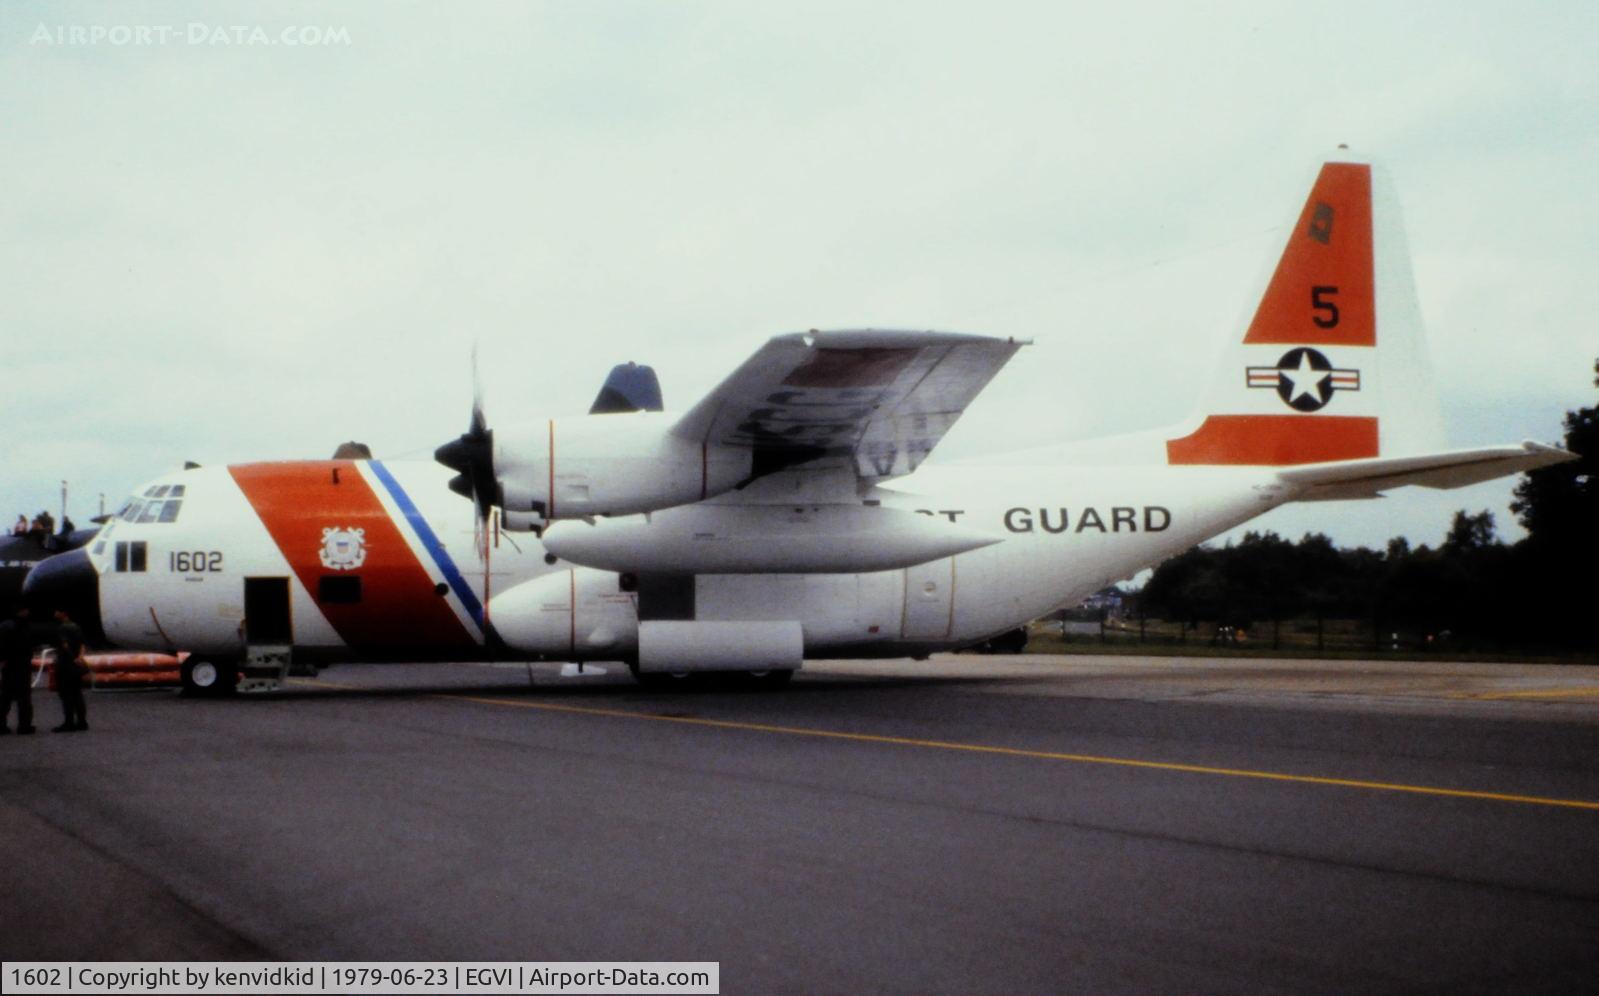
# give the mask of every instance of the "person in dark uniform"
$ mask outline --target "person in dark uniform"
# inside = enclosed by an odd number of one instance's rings
[[[3,657],[3,669],[0,673],[0,734],[10,733],[9,716],[12,703],[16,703],[18,715],[17,734],[31,734],[35,732],[31,699],[31,661],[33,645],[33,634],[30,624],[30,608],[26,603],[18,601],[12,617],[0,623],[0,653]]]
[[[66,609],[58,608],[54,614],[59,624],[56,642],[55,674],[57,690],[63,708],[63,722],[51,732],[88,731],[83,683],[89,667],[82,659],[84,640],[82,631],[71,619]]]

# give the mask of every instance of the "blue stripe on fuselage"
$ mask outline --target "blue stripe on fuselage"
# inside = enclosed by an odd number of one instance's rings
[[[380,461],[372,460],[367,463],[401,510],[449,585],[461,601],[480,630],[484,628],[482,604],[463,576],[430,526],[395,478]]]

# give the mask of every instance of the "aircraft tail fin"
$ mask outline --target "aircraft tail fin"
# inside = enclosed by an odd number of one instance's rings
[[[1168,464],[1284,466],[1380,458],[1440,450],[1443,423],[1431,380],[1417,298],[1397,203],[1384,171],[1367,161],[1344,157],[1324,162],[1241,340],[1226,351],[1190,433],[1165,442]]]

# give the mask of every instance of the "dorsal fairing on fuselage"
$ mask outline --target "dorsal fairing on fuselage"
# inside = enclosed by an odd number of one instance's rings
[[[660,412],[665,410],[664,400],[656,372],[649,366],[628,362],[612,368],[589,410],[590,415],[644,412]]]

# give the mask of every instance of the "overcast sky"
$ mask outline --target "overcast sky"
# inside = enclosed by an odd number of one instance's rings
[[[467,425],[471,343],[479,342],[491,423],[584,411],[612,363],[632,359],[658,368],[670,407],[686,407],[773,333],[871,324],[980,332],[1036,339],[988,389],[938,452],[949,457],[1163,425],[1188,413],[1221,345],[1240,335],[1262,264],[1276,256],[1318,159],[1342,141],[1385,162],[1399,187],[1452,446],[1558,439],[1563,411],[1595,402],[1591,367],[1599,351],[1599,4],[1523,3],[670,3],[364,5],[0,4],[0,89],[5,150],[0,235],[0,513],[57,511],[63,478],[79,523],[144,480],[183,464],[329,456],[340,440],[361,439],[383,458],[424,457]],[[1281,510],[1253,524],[1292,537],[1319,528],[1344,545],[1440,541],[1453,508],[1490,509],[1512,539],[1508,483]]]

